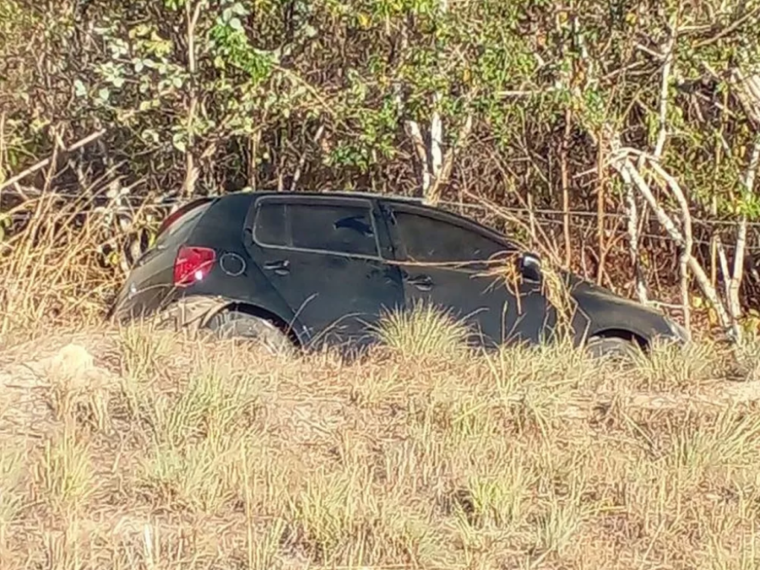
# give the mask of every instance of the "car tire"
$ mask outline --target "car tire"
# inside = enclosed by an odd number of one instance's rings
[[[292,341],[273,323],[266,319],[235,310],[225,310],[216,314],[206,323],[205,328],[221,339],[237,339],[257,342],[272,353],[293,355],[296,351]]]
[[[586,351],[593,359],[610,359],[628,362],[635,362],[636,358],[640,355],[641,349],[635,341],[617,337],[591,337],[585,346]]]

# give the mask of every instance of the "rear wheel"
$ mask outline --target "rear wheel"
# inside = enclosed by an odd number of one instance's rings
[[[585,349],[590,356],[595,359],[612,359],[621,361],[632,362],[641,354],[641,349],[635,340],[631,340],[618,337],[592,337],[586,344]]]
[[[239,339],[258,343],[272,353],[281,354],[294,354],[295,348],[291,340],[271,321],[242,312],[234,310],[225,310],[214,315],[207,323],[205,327],[220,339]]]

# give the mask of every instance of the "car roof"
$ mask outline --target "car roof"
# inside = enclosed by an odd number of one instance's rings
[[[254,198],[258,198],[268,196],[301,196],[331,198],[354,198],[377,199],[424,205],[424,199],[419,197],[414,197],[392,194],[386,194],[363,191],[329,191],[325,192],[307,191],[278,191],[274,190],[252,191],[240,190],[226,195],[231,195],[244,193],[251,194]]]
[[[231,196],[245,194],[250,195],[253,201],[270,196],[286,197],[293,196],[331,198],[360,198],[408,204],[420,207],[434,214],[444,214],[450,219],[455,219],[467,225],[474,225],[498,238],[503,240],[508,239],[504,234],[468,216],[450,210],[426,203],[424,199],[420,197],[409,196],[362,191],[329,191],[325,192],[309,191],[245,190],[231,192],[220,197],[221,200],[226,196]]]

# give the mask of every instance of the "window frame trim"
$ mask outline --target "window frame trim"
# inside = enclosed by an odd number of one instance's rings
[[[328,255],[354,259],[359,259],[386,262],[381,253],[378,224],[374,202],[368,199],[360,198],[348,198],[334,199],[311,196],[296,197],[290,196],[274,196],[262,196],[256,201],[251,218],[250,229],[251,239],[254,244],[265,250],[275,250],[314,254]],[[288,245],[278,245],[265,243],[259,240],[256,234],[257,222],[262,205],[267,205],[272,203],[287,206],[294,205],[344,207],[353,207],[368,210],[373,234],[373,239],[375,247],[375,255],[342,252],[315,248],[305,248]],[[289,219],[286,210],[286,221]],[[292,238],[292,231],[288,237]]]

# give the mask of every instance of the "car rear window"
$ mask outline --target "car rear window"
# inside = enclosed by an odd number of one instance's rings
[[[259,203],[254,223],[254,237],[258,244],[265,247],[278,247],[321,252],[378,257],[378,248],[372,216],[370,208],[352,205],[304,204],[274,201]]]

